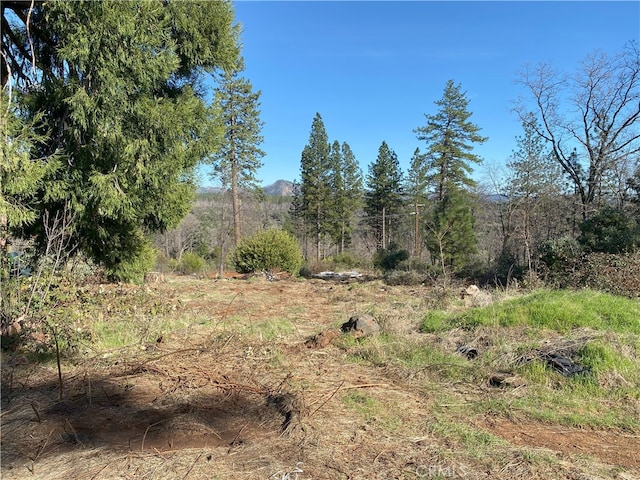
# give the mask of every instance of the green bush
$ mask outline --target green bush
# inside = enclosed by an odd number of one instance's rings
[[[396,243],[391,243],[387,249],[380,249],[375,253],[373,261],[375,267],[385,271],[395,270],[402,262],[408,260],[409,256],[409,251],[400,249]]]
[[[640,240],[640,230],[635,220],[628,214],[621,210],[608,207],[602,210],[592,217],[580,224],[581,236],[577,239],[587,252],[598,252],[614,254],[630,253],[636,251]]]
[[[594,253],[587,255],[581,269],[580,283],[576,286],[582,286],[619,295],[633,297],[640,297],[640,251],[632,254],[623,254],[617,255],[601,253]]]
[[[287,271],[293,275],[297,275],[303,263],[302,253],[296,239],[284,230],[271,229],[266,231],[257,233],[242,240],[232,254],[232,260],[238,273],[250,273],[265,270]]]
[[[195,253],[191,252],[185,252],[182,256],[179,265],[178,269],[181,273],[186,274],[195,274],[200,273],[204,271],[206,265],[205,261],[202,257]]]
[[[576,282],[574,276],[578,275],[583,260],[584,254],[582,247],[575,239],[568,237],[560,237],[543,242],[539,247],[540,259],[544,265],[549,280],[559,283],[562,286],[568,286]]]

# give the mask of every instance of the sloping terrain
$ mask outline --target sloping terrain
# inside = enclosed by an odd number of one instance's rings
[[[379,281],[358,282],[282,279],[271,282],[261,277],[221,279],[170,277],[161,283],[142,287],[107,285],[88,285],[76,294],[79,327],[94,331],[79,345],[76,357],[62,362],[62,393],[55,362],[36,362],[23,352],[2,353],[2,479],[214,479],[381,479],[454,478],[477,479],[640,479],[640,433],[626,425],[576,426],[536,417],[521,405],[532,391],[525,378],[491,384],[495,374],[488,365],[455,353],[457,344],[486,345],[483,355],[509,355],[511,347],[492,339],[496,330],[457,330],[441,334],[422,334],[419,328],[427,310],[446,301],[452,308],[465,309],[462,303],[426,287],[388,286]],[[353,314],[370,313],[382,324],[382,337],[356,340],[343,333],[326,343],[307,341],[318,333],[338,330]],[[638,397],[620,399],[623,411],[640,414]],[[131,339],[122,346],[105,345],[106,332]],[[523,329],[510,332],[514,346],[530,340]]]

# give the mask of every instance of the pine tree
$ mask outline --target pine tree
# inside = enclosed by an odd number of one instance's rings
[[[237,67],[223,73],[218,86],[215,90],[214,111],[220,112],[220,120],[224,129],[224,134],[221,148],[211,157],[214,164],[213,176],[220,179],[224,188],[230,187],[232,200],[234,232],[234,243],[238,245],[241,236],[240,191],[245,190],[257,191],[258,187],[256,172],[262,165],[260,158],[266,154],[257,146],[262,143],[263,137],[259,134],[264,123],[260,121],[260,91],[253,93],[251,82],[239,76],[244,69],[244,63],[242,58]]]
[[[342,169],[344,189],[342,193],[342,217],[343,221],[341,233],[341,252],[347,246],[351,244],[356,212],[362,207],[363,201],[363,178],[362,171],[349,145],[344,141],[341,148],[342,154]]]
[[[345,141],[341,146],[338,141],[334,141],[331,148],[330,158],[331,166],[331,175],[332,203],[330,210],[331,220],[330,230],[333,243],[336,245],[339,253],[344,253],[346,247],[350,246],[355,213],[361,206],[363,193],[362,176],[361,170],[349,145]]]
[[[424,157],[430,181],[435,188],[437,200],[442,201],[446,194],[448,188],[462,188],[476,186],[470,175],[472,170],[470,163],[480,164],[481,160],[478,156],[472,153],[473,145],[483,143],[488,139],[478,134],[480,128],[468,120],[472,113],[468,111],[468,101],[460,85],[455,86],[453,80],[448,80],[442,98],[434,103],[439,107],[435,115],[425,115],[427,124],[414,130],[417,134],[417,139],[427,142],[427,151]]]
[[[25,123],[17,114],[15,106],[10,104],[4,90],[0,94],[1,103],[10,107],[0,109],[0,120],[2,141],[0,143],[0,261],[6,261],[8,240],[11,235],[19,235],[21,228],[34,224],[37,219],[37,192],[62,166],[59,158],[54,155],[42,158],[33,158],[33,151],[48,138],[35,132],[40,120],[35,119],[33,123]],[[51,192],[53,196],[60,193],[51,186]],[[6,271],[1,269],[0,274]]]
[[[62,167],[46,182],[37,186],[37,216],[40,220],[46,212],[56,213],[68,207],[72,214],[74,239],[91,259],[105,266],[113,278],[136,281],[153,260],[150,244],[144,235],[150,231],[161,231],[176,225],[189,210],[195,191],[195,167],[215,150],[217,140],[203,99],[206,92],[199,86],[204,72],[234,66],[238,57],[237,28],[233,26],[233,9],[229,2],[73,2],[53,1],[35,7],[31,16],[28,36],[26,25],[12,37],[18,44],[9,47],[13,55],[25,55],[17,64],[26,67],[11,72],[23,94],[18,97],[26,119],[43,118],[37,133],[47,132],[47,140],[32,151],[32,158],[46,158],[57,152],[63,160]],[[27,234],[44,240],[43,222],[37,221]],[[51,185],[65,188],[62,195],[51,196]],[[31,53],[37,70],[32,72]]]
[[[477,244],[474,229],[474,221],[467,192],[461,189],[450,189],[446,194],[443,200],[437,203],[432,217],[427,222],[427,247],[431,253],[432,257],[441,269],[441,273],[446,277],[451,273],[458,273],[470,262],[472,255],[476,252]]]
[[[343,210],[343,196],[345,187],[342,169],[343,160],[340,143],[336,140],[331,144],[329,158],[329,183],[331,191],[331,199],[327,213],[328,232],[333,244],[339,246],[342,238]]]
[[[459,270],[465,262],[475,250],[476,242],[473,230],[473,222],[467,189],[476,185],[470,175],[472,171],[471,163],[480,163],[481,159],[472,152],[474,144],[480,144],[488,140],[478,134],[480,128],[469,121],[468,101],[460,86],[449,80],[446,85],[442,99],[435,102],[439,110],[433,115],[425,115],[427,124],[414,130],[417,134],[417,139],[427,141],[427,149],[424,159],[426,163],[422,168],[426,169],[429,181],[434,191],[436,203],[433,217],[429,224],[427,244],[433,259],[438,261],[445,273],[449,270]]]
[[[330,192],[330,146],[324,124],[320,114],[316,113],[312,123],[308,144],[304,147],[301,157],[301,191],[302,209],[304,213],[305,226],[314,240],[315,244],[316,261],[321,261],[321,247],[324,236],[327,232],[327,217],[329,208]]]
[[[17,114],[15,106],[11,104],[3,89],[0,93],[0,104],[4,105],[0,110],[0,326],[3,330],[18,314],[19,285],[11,286],[9,282],[11,275],[11,267],[9,255],[9,239],[20,235],[22,229],[34,224],[37,219],[37,192],[61,167],[60,159],[54,155],[42,158],[34,158],[32,153],[42,141],[46,140],[46,136],[38,135],[35,131],[38,124],[38,119],[33,123],[26,123]],[[49,186],[51,196],[61,193],[59,187],[54,184]]]
[[[365,195],[365,221],[373,233],[377,248],[386,248],[391,242],[393,236],[394,228],[398,223],[397,216],[401,209],[402,205],[403,185],[402,187],[403,176],[396,153],[383,141],[378,151],[378,155],[375,161],[369,165]]]
[[[286,222],[285,229],[295,236],[300,241],[304,248],[306,248],[306,233],[304,218],[304,212],[302,200],[301,185],[298,180],[294,180],[292,187],[292,198],[288,213],[288,221]],[[303,254],[306,258],[307,251],[303,249]]]

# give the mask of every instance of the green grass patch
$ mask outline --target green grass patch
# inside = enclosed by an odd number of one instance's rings
[[[459,421],[451,417],[437,414],[432,422],[427,426],[428,430],[431,434],[462,446],[469,455],[475,458],[482,459],[495,447],[508,445],[508,442],[492,434]]]
[[[440,332],[455,328],[472,329],[479,326],[490,326],[503,327],[526,326],[549,329],[564,333],[576,328],[587,327],[599,330],[626,333],[640,334],[640,301],[595,291],[541,290],[532,294],[483,307],[474,308],[461,313],[429,312],[422,322],[422,330],[426,332]]]
[[[277,339],[295,332],[295,326],[290,320],[282,318],[272,318],[256,323],[252,323],[247,327],[252,335],[258,336],[261,340],[270,340]]]
[[[581,428],[589,428],[620,429],[633,432],[640,432],[640,421],[633,412],[633,407],[628,399],[615,400],[614,396],[600,391],[598,387],[579,385],[575,384],[571,387],[555,389],[540,385],[527,387],[527,395],[517,398],[501,396],[483,399],[475,405],[474,412],[483,413],[488,411],[502,413],[506,412],[510,415],[524,415],[529,418],[543,422]]]
[[[193,324],[189,318],[182,316],[167,316],[139,315],[131,317],[123,316],[112,316],[104,317],[100,315],[89,325],[93,342],[93,347],[99,351],[112,349],[139,344],[153,343],[162,336],[177,330],[185,328]]]
[[[403,422],[401,418],[395,414],[398,411],[391,405],[374,398],[363,391],[354,391],[349,392],[342,396],[342,402],[349,408],[353,410],[368,423],[374,423],[381,428],[390,433],[400,431],[403,426]]]
[[[366,420],[369,421],[373,419],[383,410],[381,404],[373,398],[365,393],[357,391],[352,391],[342,397],[342,402],[348,407],[354,410]]]
[[[620,354],[620,349],[609,343],[605,343],[604,339],[596,339],[586,344],[583,348],[578,351],[579,362],[583,365],[590,367],[594,375],[602,375],[613,371],[617,372],[630,382],[636,384],[640,383],[640,375],[638,365],[632,359]],[[637,355],[637,350],[633,352]]]
[[[405,338],[390,334],[383,334],[377,337],[368,338],[361,341],[345,339],[341,341],[341,345],[349,350],[350,358],[357,362],[366,362],[376,366],[385,366],[389,365],[398,366],[408,370],[416,371],[420,370],[432,372],[441,378],[452,381],[473,381],[475,370],[466,358],[454,352],[445,352],[430,345],[414,341],[410,341]]]

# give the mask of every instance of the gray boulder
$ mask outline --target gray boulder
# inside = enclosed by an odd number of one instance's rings
[[[376,335],[380,332],[380,326],[373,316],[367,314],[361,315],[353,316],[345,323],[341,327],[342,332],[346,333],[350,333],[357,338]]]

